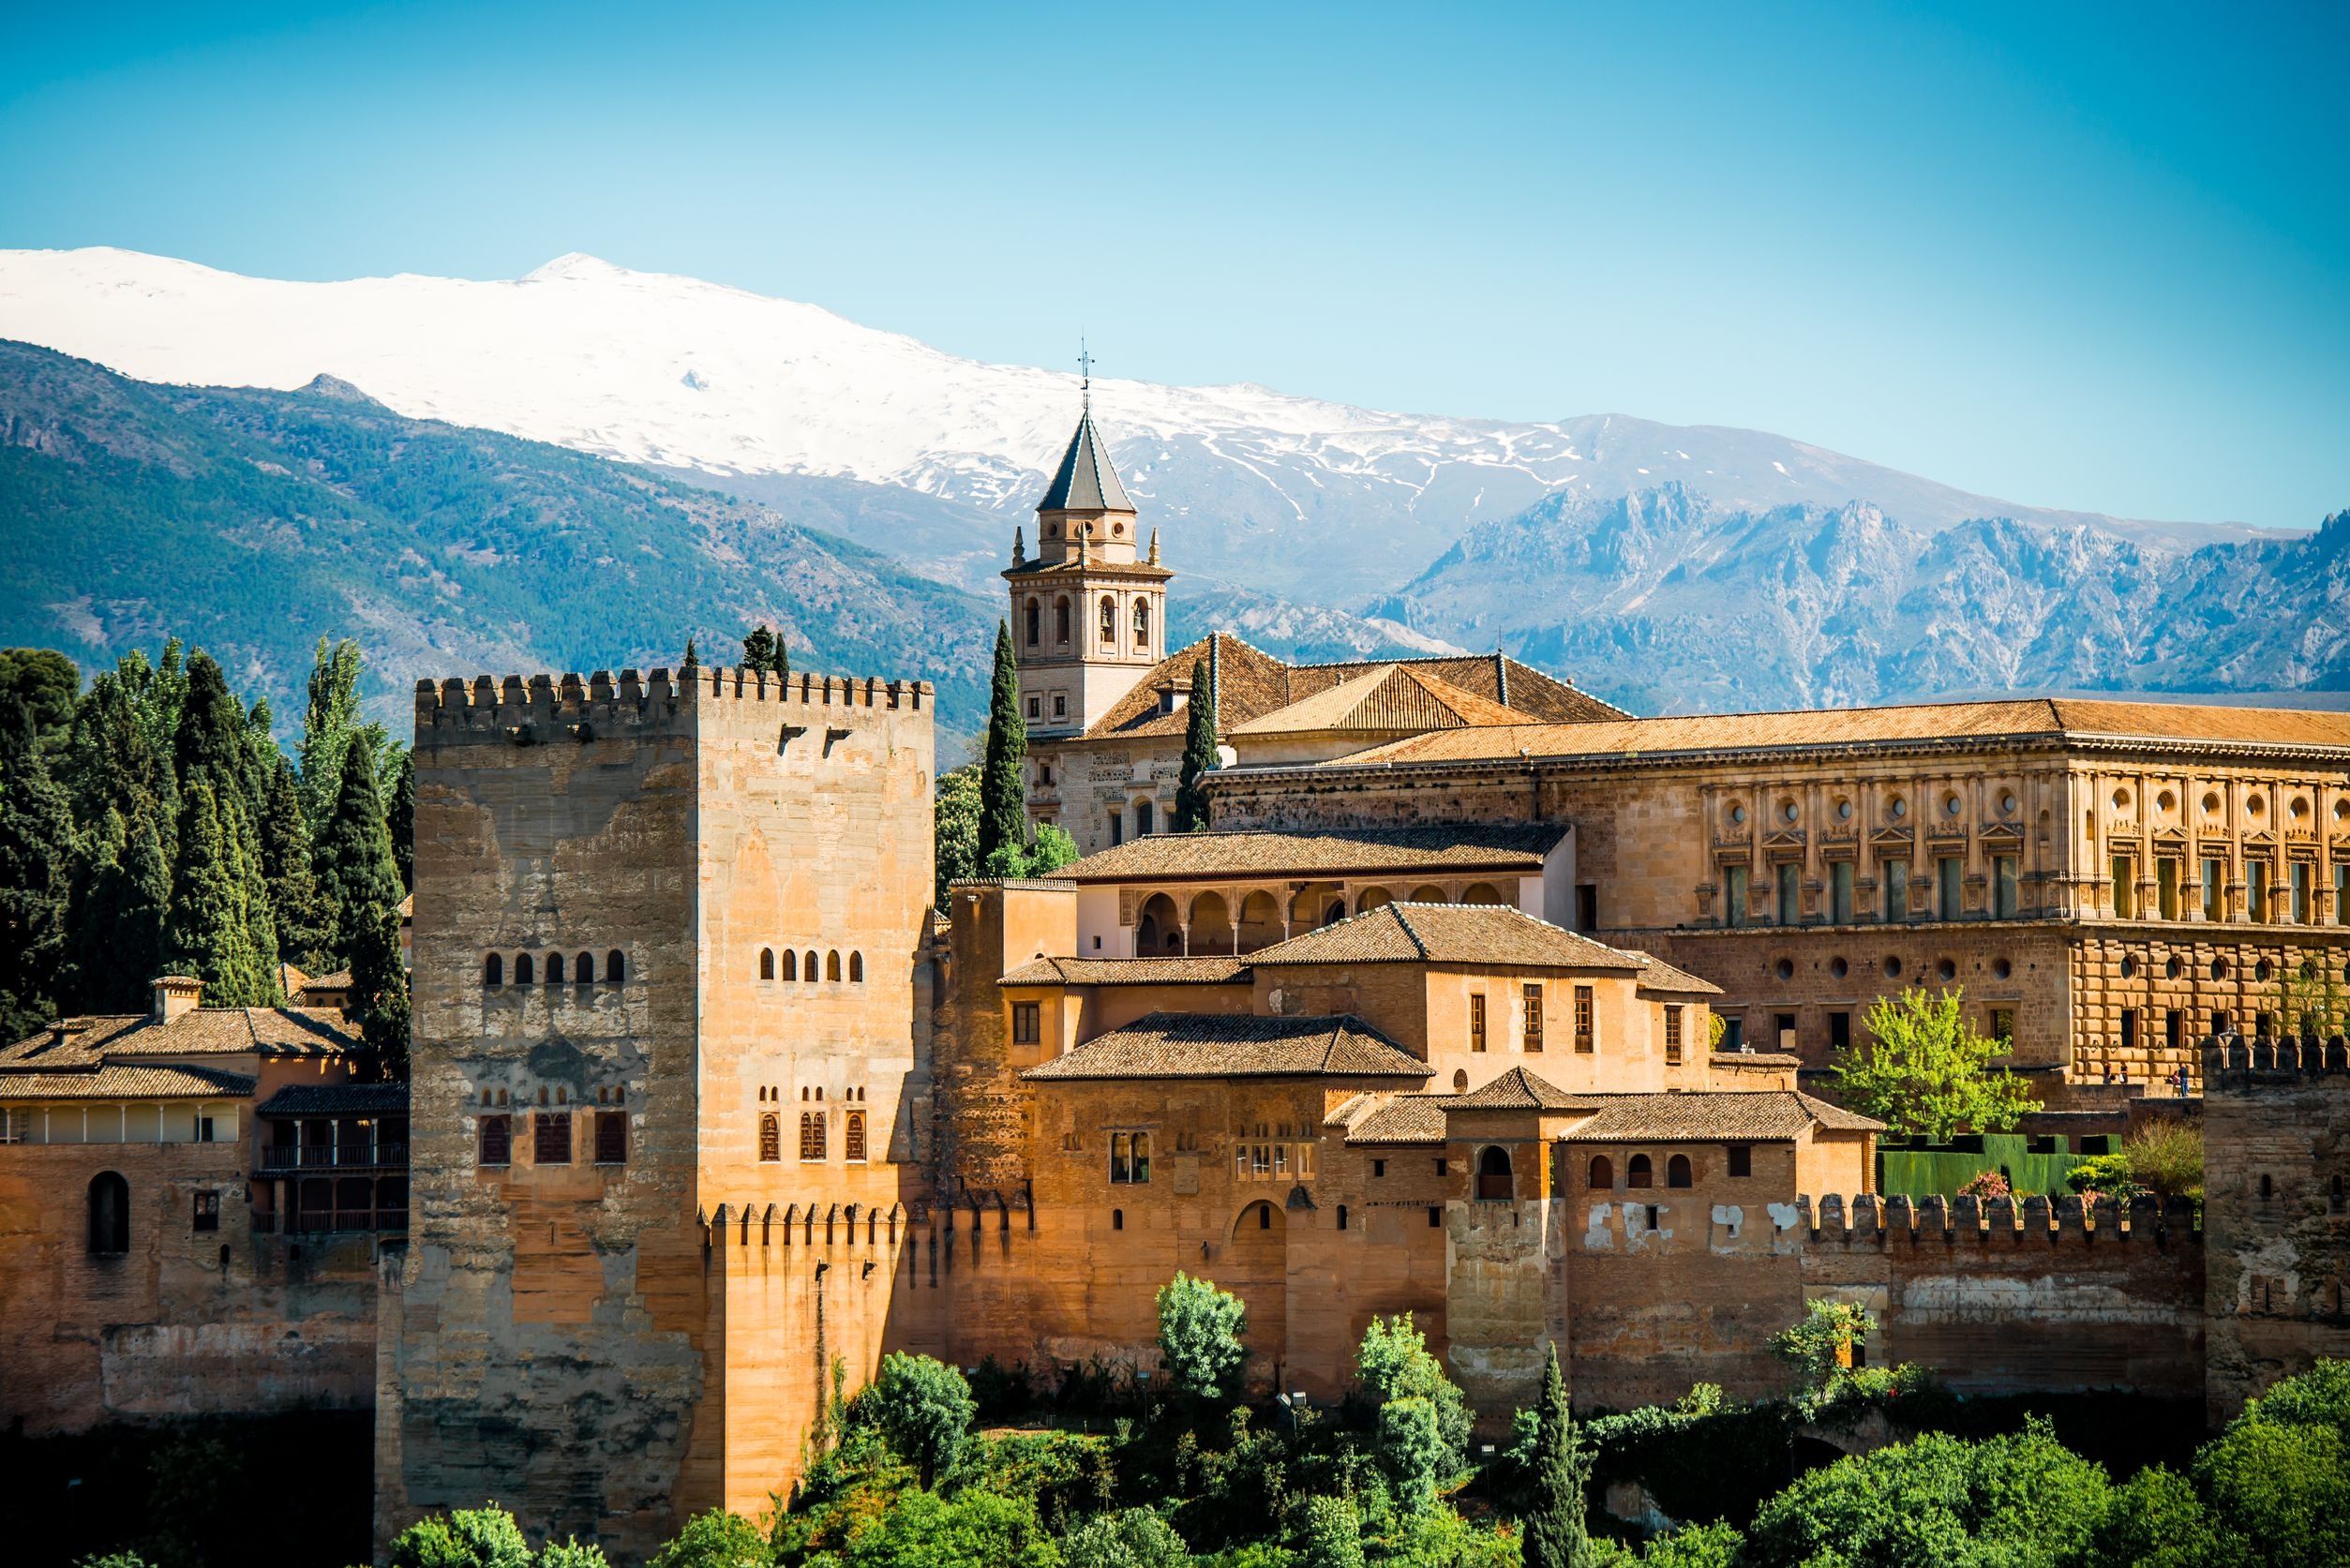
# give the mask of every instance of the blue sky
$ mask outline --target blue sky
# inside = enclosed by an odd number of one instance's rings
[[[319,279],[404,271],[511,277],[569,249],[803,299],[980,359],[1063,365],[1084,327],[1108,373],[1182,382],[1245,381],[1378,407],[1528,419],[1602,411],[1770,429],[2016,501],[2301,528],[2350,503],[2350,120],[2339,104],[2350,55],[2350,7],[1851,7],[1666,4],[1585,7],[692,6],[59,7],[12,15],[0,71],[0,246],[124,246],[257,275]]]

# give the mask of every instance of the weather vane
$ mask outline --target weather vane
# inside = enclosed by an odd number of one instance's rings
[[[1081,369],[1081,393],[1084,408],[1089,411],[1090,369],[1094,360],[1086,349],[1085,336],[1081,332],[1081,351],[1078,362]]]

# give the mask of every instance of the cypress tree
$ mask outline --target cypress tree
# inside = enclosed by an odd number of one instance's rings
[[[1025,748],[1025,724],[1020,712],[1018,670],[1008,623],[999,620],[995,656],[990,718],[980,782],[980,815],[977,846],[980,862],[995,875],[993,862],[997,851],[1008,847],[1016,855],[1025,855],[1027,836],[1023,769]]]
[[[403,893],[372,765],[361,747],[347,749],[337,801],[315,848],[313,869],[321,889],[335,956],[351,963],[367,924],[379,918],[378,910],[396,909]]]
[[[187,689],[174,741],[174,768],[183,786],[199,772],[208,775],[217,796],[224,798],[231,789],[249,803],[260,804],[260,792],[255,788],[247,733],[247,715],[227,686],[221,667],[207,654],[198,650],[187,665]]]
[[[263,868],[278,951],[283,959],[309,968],[316,963],[332,934],[325,922],[325,908],[311,864],[309,826],[301,802],[299,784],[291,763],[278,753],[271,769],[260,834]]]
[[[775,633],[774,639],[772,669],[779,679],[788,679],[790,672],[790,664],[787,642],[779,628]]]
[[[20,701],[0,708],[0,1038],[13,1042],[54,1018],[65,968],[75,832],[67,794],[51,776],[29,707]]]
[[[235,807],[225,812],[211,781],[201,773],[183,789],[178,839],[180,849],[162,942],[164,963],[203,980],[205,1004],[224,1007],[260,1005],[275,992],[274,963],[253,946],[246,867],[232,830],[223,822]]]
[[[681,663],[681,669],[689,671],[698,669],[699,662],[695,636],[690,634]]]
[[[393,780],[386,815],[395,860],[404,892],[413,892],[413,874],[414,760],[412,751],[402,747]]]
[[[127,816],[110,806],[89,838],[73,909],[73,995],[77,1008],[101,1013],[136,1013],[149,1006],[149,982],[160,972],[159,941],[171,889],[169,865],[155,803],[142,795]]]
[[[1216,735],[1216,694],[1209,662],[1204,659],[1194,665],[1188,705],[1189,719],[1172,828],[1176,832],[1203,831],[1209,826],[1209,803],[1201,781],[1205,774],[1217,769],[1220,763]]]
[[[743,654],[741,667],[747,671],[763,672],[771,669],[775,655],[775,638],[773,634],[764,623],[755,627],[742,640]]]
[[[1525,1568],[1594,1568],[1597,1561],[1586,1530],[1586,1490],[1593,1458],[1575,1427],[1554,1342],[1549,1346],[1543,1390],[1539,1406],[1534,1501],[1523,1522],[1521,1555]]]
[[[397,906],[374,905],[368,918],[356,922],[351,953],[352,1009],[380,1077],[400,1083],[407,1080],[411,1010],[405,973],[401,961]]]
[[[319,640],[307,686],[307,705],[299,753],[304,812],[313,838],[322,830],[334,807],[346,749],[363,731],[359,722],[358,681],[363,658],[358,644],[348,638],[331,645],[323,635]]]

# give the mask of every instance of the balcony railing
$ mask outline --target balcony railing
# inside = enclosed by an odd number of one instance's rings
[[[262,1151],[262,1168],[265,1171],[406,1167],[410,1149],[405,1142],[370,1144],[265,1146]]]
[[[408,1212],[405,1206],[395,1208],[362,1208],[296,1212],[280,1216],[255,1215],[255,1230],[266,1232],[265,1219],[282,1219],[282,1230],[286,1234],[349,1232],[405,1232],[408,1227]]]

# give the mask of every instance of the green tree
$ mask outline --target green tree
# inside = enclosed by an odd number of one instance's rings
[[[1072,837],[1056,824],[1047,822],[1037,826],[1035,842],[1030,850],[1025,874],[1032,877],[1046,877],[1080,858]]]
[[[21,701],[0,707],[0,1038],[11,1042],[29,1035],[57,1014],[60,983],[65,978],[76,838],[67,792],[52,778],[30,706]]]
[[[936,883],[933,908],[946,912],[949,882],[980,875],[980,859],[978,852],[980,769],[979,764],[968,764],[938,775],[935,794],[935,861]]]
[[[2159,1197],[2187,1197],[2200,1202],[2205,1193],[2205,1152],[2203,1132],[2198,1125],[2163,1122],[2145,1126],[2126,1139],[2122,1150],[2132,1181]]]
[[[1120,1512],[1097,1516],[1063,1538],[1060,1550],[1064,1568],[1192,1568],[1194,1559],[1181,1537],[1158,1513],[1148,1508],[1130,1508]]]
[[[681,668],[684,671],[694,671],[698,669],[700,665],[696,640],[690,633],[681,660]]]
[[[948,1500],[927,1490],[907,1490],[878,1517],[868,1517],[851,1530],[842,1560],[846,1568],[1056,1568],[1060,1558],[1029,1501],[971,1487]]]
[[[538,1555],[534,1568],[609,1568],[608,1561],[599,1546],[591,1543],[582,1544],[574,1536],[559,1543],[550,1539]]]
[[[1952,987],[1931,995],[1922,987],[1908,987],[1895,998],[1878,997],[1864,1020],[1866,1042],[1852,1042],[1832,1067],[1840,1098],[1851,1109],[1883,1120],[1893,1134],[1942,1142],[1962,1131],[2006,1131],[2040,1106],[2022,1079],[1992,1063],[2010,1049],[2007,1042],[1983,1037],[1962,1014],[1963,988]]]
[[[2276,1014],[2284,1029],[2303,1038],[2326,1038],[2350,1033],[2350,989],[2344,986],[2336,965],[2307,960],[2298,966],[2280,972],[2274,994]]]
[[[74,968],[73,993],[78,1007],[94,1012],[119,1013],[142,1011],[150,1003],[150,982],[160,971],[160,939],[171,891],[171,874],[155,801],[139,793],[128,819],[110,804],[86,840],[76,887],[70,950]]]
[[[2315,1568],[2350,1562],[2350,1444],[2343,1429],[2350,1417],[2343,1366],[2336,1361],[2284,1381],[2250,1406],[2221,1436],[2199,1451],[2193,1470],[2217,1528],[2250,1544],[2250,1560],[2261,1568]]]
[[[878,1376],[859,1400],[859,1412],[875,1424],[895,1453],[917,1469],[925,1488],[954,1469],[964,1451],[977,1410],[967,1383],[961,1371],[928,1356],[898,1351],[884,1358]]]
[[[1838,1370],[1851,1366],[1854,1348],[1864,1346],[1877,1331],[1877,1322],[1866,1309],[1853,1303],[1817,1298],[1807,1301],[1804,1318],[1774,1336],[1769,1345],[1774,1355],[1796,1368],[1813,1390],[1823,1389]]]
[[[476,1510],[458,1510],[445,1516],[430,1516],[409,1527],[393,1541],[389,1559],[390,1568],[531,1568],[531,1554],[512,1515],[491,1504]]]
[[[2309,1369],[2282,1381],[2250,1402],[2239,1420],[2263,1422],[2273,1425],[2331,1426],[2350,1442],[2350,1360],[2320,1359]]]
[[[359,944],[384,909],[396,909],[403,894],[371,758],[358,746],[347,747],[336,802],[315,844],[314,864],[337,958],[351,962]]]
[[[410,749],[401,746],[393,773],[386,809],[386,822],[397,867],[404,892],[413,891],[413,835],[415,777],[413,754]]]
[[[1724,1521],[1686,1526],[1649,1542],[1639,1558],[1641,1568],[1738,1568],[1744,1538],[1739,1530]]]
[[[2253,1568],[2249,1545],[2215,1519],[2186,1478],[2160,1465],[2144,1469],[2112,1492],[2106,1514],[2082,1563],[2082,1568]]]
[[[1358,1348],[1357,1369],[1362,1384],[1380,1404],[1378,1451],[1380,1461],[1399,1495],[1413,1511],[1432,1504],[1438,1487],[1461,1469],[1474,1418],[1459,1388],[1449,1380],[1409,1312],[1390,1318],[1372,1317]]]
[[[1177,832],[1203,831],[1209,827],[1210,806],[1204,782],[1205,775],[1220,767],[1216,726],[1218,695],[1209,661],[1203,659],[1194,665],[1188,705],[1188,724],[1172,829]]]
[[[1937,1432],[1805,1473],[1761,1506],[1746,1537],[1746,1568],[1800,1568],[1831,1562],[1846,1568],[1989,1568],[1998,1564],[2065,1564],[2086,1554],[2110,1511],[2110,1489],[2103,1470],[2064,1449],[2044,1422],[2035,1419],[2022,1431],[1972,1443]]]
[[[322,635],[315,650],[313,667],[307,683],[307,703],[303,733],[297,747],[304,814],[314,838],[322,833],[336,803],[348,749],[355,742],[367,748],[371,765],[385,737],[380,726],[362,724],[358,689],[364,660],[359,643],[348,638],[331,642]]]
[[[1351,1499],[1333,1496],[1313,1496],[1307,1501],[1300,1536],[1300,1546],[1296,1560],[1297,1568],[1365,1568],[1361,1514]]]
[[[205,777],[223,802],[232,797],[240,807],[254,809],[262,804],[262,793],[247,731],[247,713],[229,689],[222,669],[209,654],[198,650],[187,664],[187,685],[173,745],[173,766],[183,787],[199,775]]]
[[[214,1007],[265,1006],[277,993],[274,953],[256,946],[250,907],[259,867],[247,868],[232,824],[237,810],[232,795],[224,804],[207,776],[199,775],[183,789],[177,837],[180,854],[172,877],[172,895],[163,929],[163,962],[203,981],[203,1002]]]
[[[1247,1310],[1241,1299],[1208,1281],[1178,1271],[1171,1282],[1160,1288],[1156,1296],[1160,1348],[1164,1370],[1179,1391],[1201,1401],[1227,1398],[1235,1389],[1246,1360]]]
[[[386,1081],[404,1082],[408,1079],[411,1024],[411,1003],[399,947],[399,918],[396,906],[372,905],[372,918],[360,925],[350,956],[351,973],[350,1011],[373,1059],[375,1073]]]
[[[310,826],[301,804],[299,782],[289,760],[277,754],[270,770],[260,835],[263,867],[281,959],[308,967],[315,966],[334,935],[326,923],[326,907],[311,868]]]
[[[771,1568],[775,1556],[768,1539],[749,1519],[725,1509],[713,1509],[694,1516],[676,1538],[650,1561],[649,1568]]]
[[[1024,767],[1026,741],[1025,724],[1020,711],[1018,667],[1008,625],[999,620],[995,644],[989,725],[982,767],[977,851],[980,865],[990,866],[998,850],[1007,847],[1024,854],[1028,837]]]
[[[1525,1568],[1595,1568],[1596,1560],[1586,1526],[1586,1490],[1594,1458],[1577,1430],[1553,1341],[1548,1348],[1543,1389],[1538,1407],[1532,1503],[1522,1523],[1521,1554]]]
[[[1410,1515],[1433,1506],[1441,1484],[1458,1469],[1458,1460],[1444,1439],[1435,1402],[1424,1397],[1405,1396],[1389,1399],[1379,1407],[1376,1430],[1377,1457],[1401,1508]]]
[[[774,656],[775,638],[773,633],[763,623],[754,627],[742,639],[742,655],[741,668],[750,672],[764,672],[769,669]]]
[[[65,745],[77,709],[81,687],[80,668],[63,653],[49,649],[0,648],[0,709],[22,708],[30,714],[37,740],[45,751],[53,754]]]

